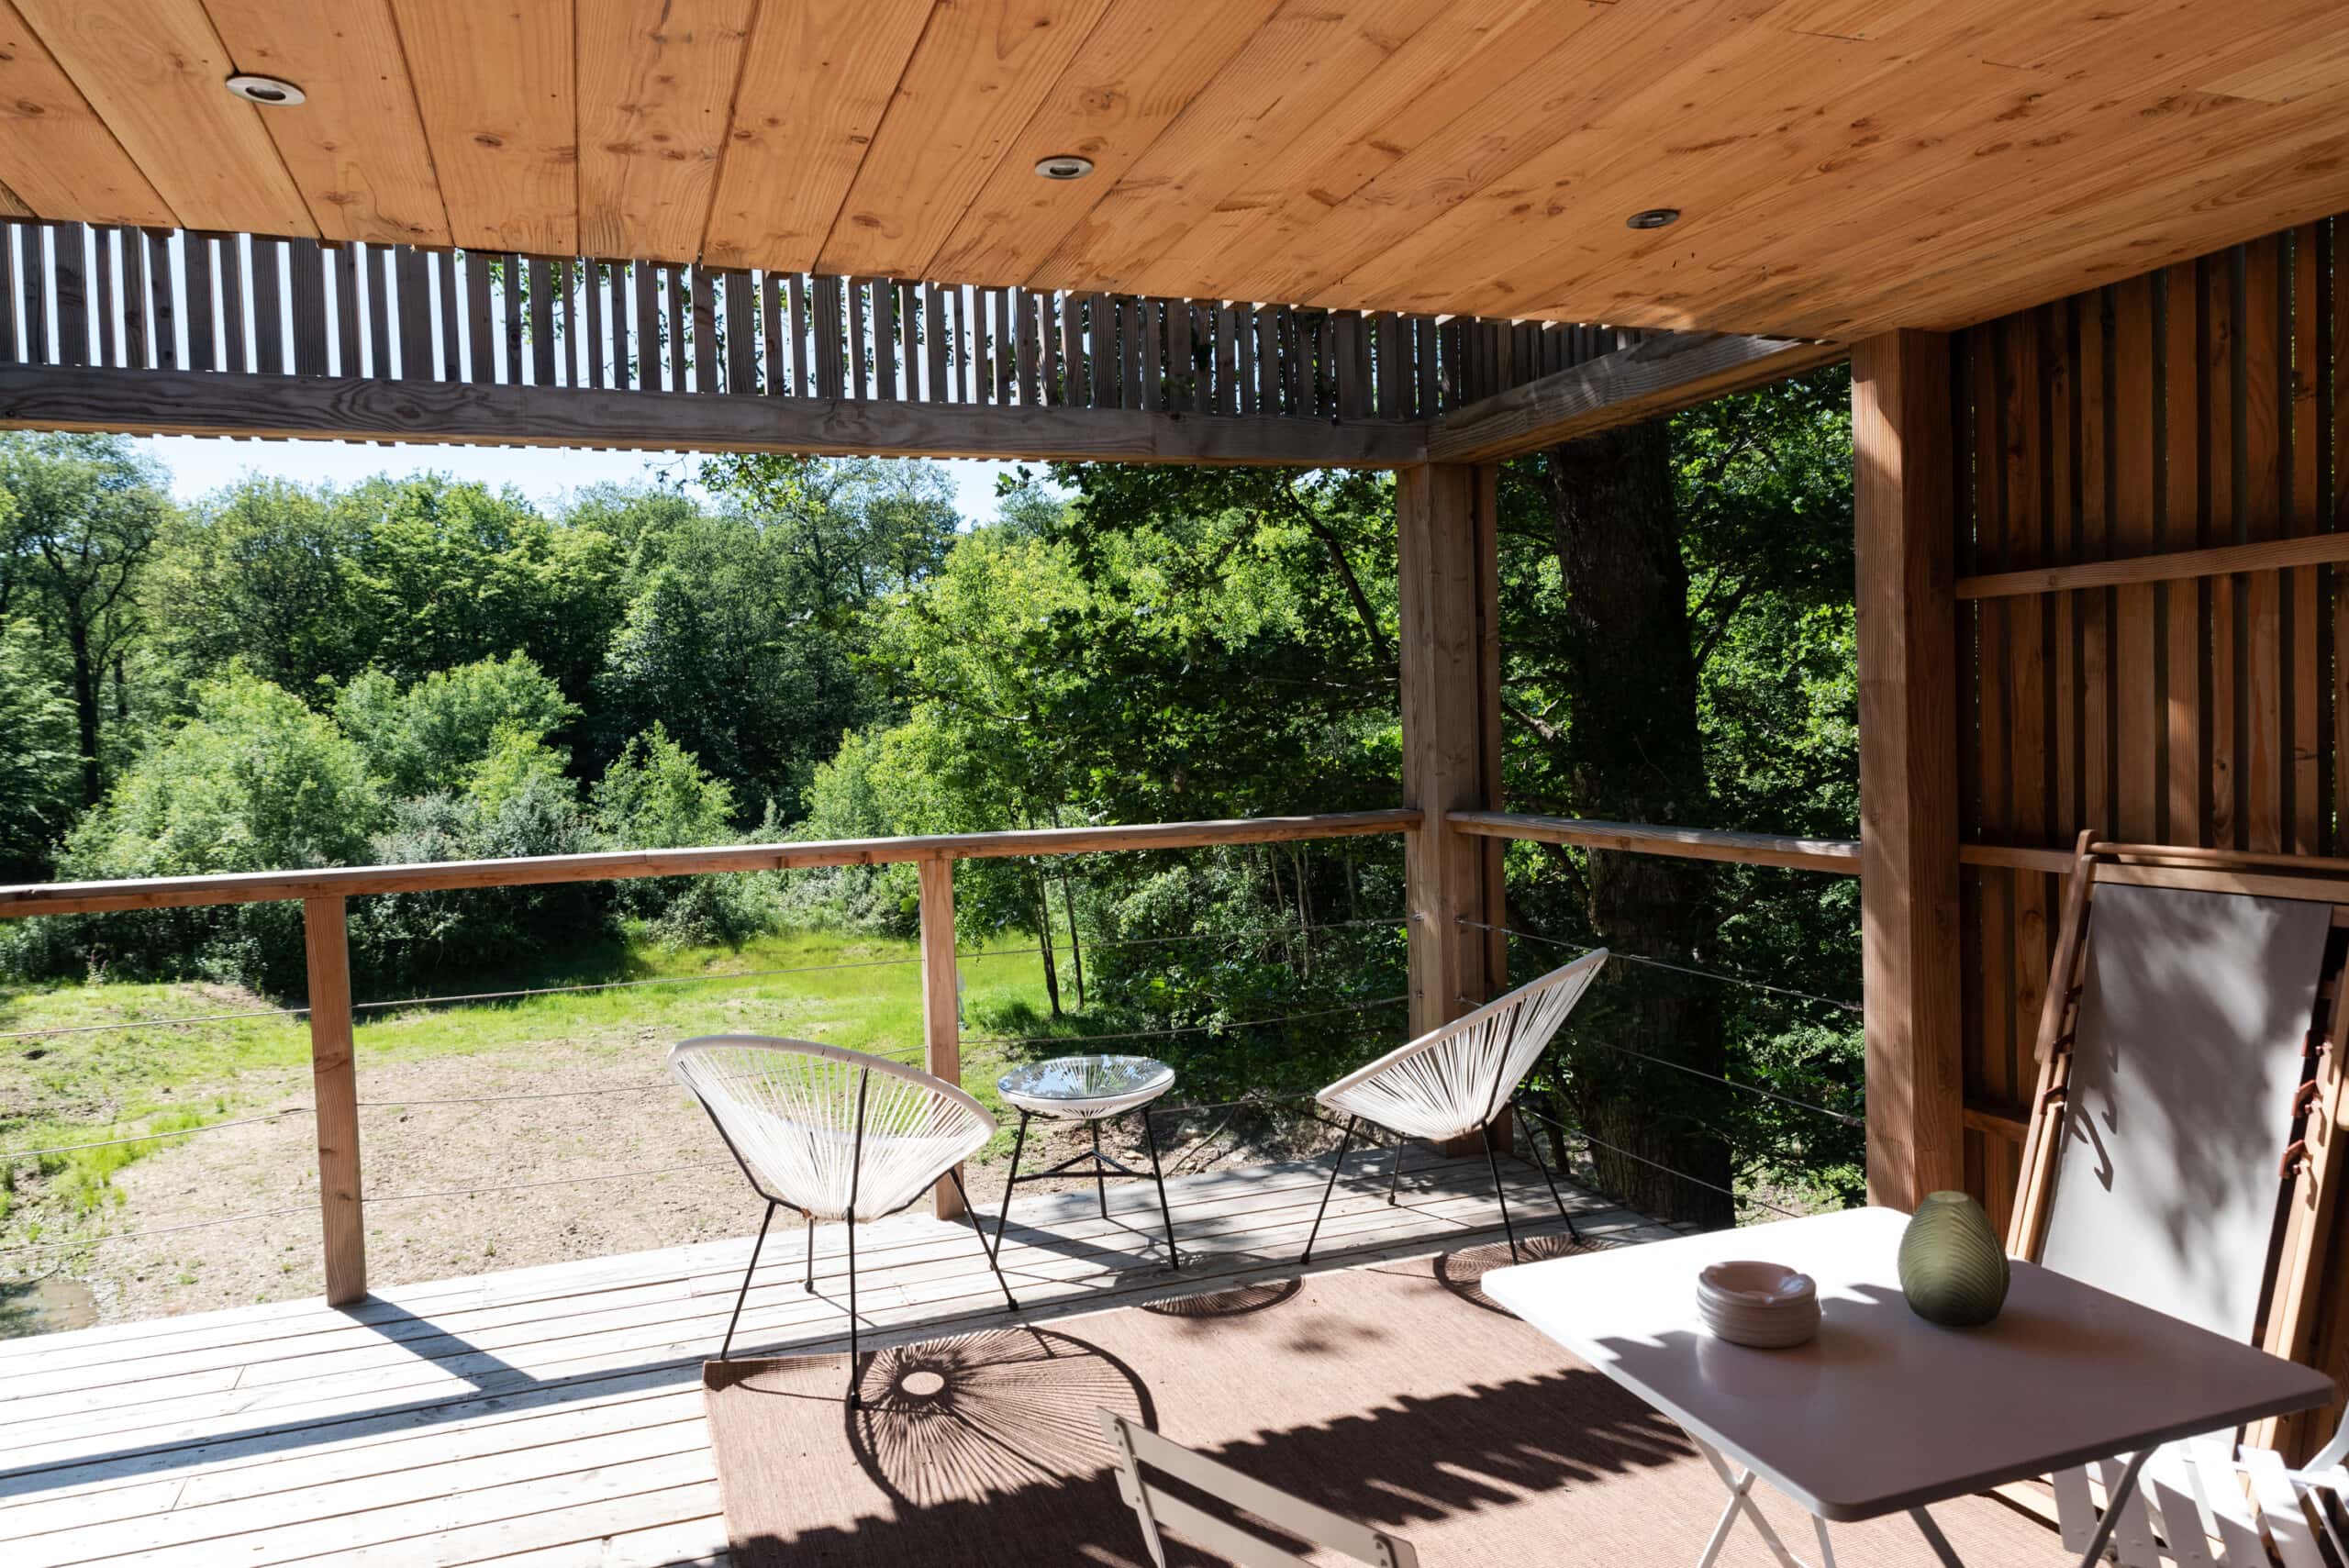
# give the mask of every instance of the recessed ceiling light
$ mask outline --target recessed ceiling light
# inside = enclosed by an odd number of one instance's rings
[[[306,99],[303,90],[292,83],[268,76],[250,74],[236,74],[227,79],[225,85],[232,95],[263,106],[283,106],[301,104]]]
[[[1034,167],[1035,173],[1045,180],[1070,181],[1084,178],[1094,171],[1095,165],[1090,159],[1079,155],[1069,154],[1049,156],[1039,161]]]
[[[1658,229],[1675,223],[1681,216],[1680,209],[1669,207],[1657,207],[1636,212],[1627,218],[1627,226],[1636,230]]]

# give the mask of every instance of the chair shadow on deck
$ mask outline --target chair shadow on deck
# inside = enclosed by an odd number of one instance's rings
[[[1100,1405],[1155,1422],[1150,1390],[1116,1358],[1075,1337],[1009,1330],[964,1342],[942,1391],[850,1414],[855,1462],[890,1500],[888,1510],[844,1509],[798,1529],[736,1535],[733,1561],[742,1568],[908,1564],[926,1568],[1060,1562],[1140,1568],[1149,1561],[1133,1515],[1120,1498],[1094,1411]],[[1675,1427],[1597,1373],[1572,1367],[1481,1384],[1451,1394],[1383,1400],[1367,1412],[1267,1430],[1232,1412],[1237,1435],[1200,1451],[1338,1512],[1402,1534],[1504,1510],[1531,1498],[1695,1457]],[[867,1368],[865,1386],[931,1370],[918,1353]],[[1213,1562],[1177,1549],[1171,1563]],[[794,1506],[809,1507],[804,1468]]]

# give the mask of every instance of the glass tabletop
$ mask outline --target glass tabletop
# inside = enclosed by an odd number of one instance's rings
[[[1030,1110],[1054,1111],[1130,1107],[1153,1098],[1172,1086],[1174,1075],[1172,1066],[1152,1058],[1127,1055],[1083,1055],[1056,1058],[1024,1065],[1000,1076],[996,1088],[1007,1101]]]

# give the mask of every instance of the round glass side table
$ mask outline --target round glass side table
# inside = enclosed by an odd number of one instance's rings
[[[1154,1132],[1146,1107],[1174,1086],[1174,1072],[1169,1064],[1146,1057],[1124,1055],[1082,1055],[1056,1058],[1023,1065],[1003,1075],[996,1084],[1000,1098],[1019,1109],[1020,1118],[996,1233],[998,1256],[1011,1198],[1019,1182],[1092,1173],[1102,1217],[1107,1219],[1106,1180],[1111,1176],[1138,1179],[1146,1175],[1154,1182],[1165,1233],[1170,1270],[1180,1269]],[[1047,1170],[1021,1176],[1019,1167],[1031,1118],[1038,1117],[1086,1121],[1092,1147]],[[1124,1164],[1100,1147],[1100,1125],[1104,1120],[1140,1111],[1152,1165],[1146,1173]]]

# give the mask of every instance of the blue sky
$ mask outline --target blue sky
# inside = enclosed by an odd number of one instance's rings
[[[690,454],[439,445],[374,445],[317,441],[234,441],[213,437],[139,438],[134,444],[171,470],[173,495],[184,502],[218,489],[251,473],[317,484],[349,484],[378,473],[399,475],[437,471],[497,486],[512,485],[542,506],[554,506],[576,489],[601,483],[632,484],[690,480],[696,463]],[[995,517],[995,479],[1013,465],[959,460],[941,464],[955,484],[959,508],[967,520],[985,520]]]

